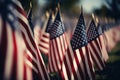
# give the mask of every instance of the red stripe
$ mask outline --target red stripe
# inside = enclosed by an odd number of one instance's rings
[[[24,69],[23,73],[24,71],[23,76],[23,80],[27,80],[27,75],[26,68],[26,64],[24,62]]]
[[[12,63],[13,61],[12,67],[11,80],[16,80],[17,78],[17,64],[18,60],[17,62],[17,56],[18,52],[16,51],[18,51],[16,42],[15,33],[16,32],[12,32],[13,37],[12,35],[13,39],[13,43],[14,49],[13,55],[13,59]]]
[[[49,38],[49,33],[45,33],[44,32],[43,37],[48,38]]]
[[[48,44],[49,46],[49,41],[46,41],[43,39],[40,40],[41,43]]]
[[[4,71],[5,65],[6,54],[8,41],[7,42],[8,38],[6,28],[7,28],[6,24],[3,20],[3,25],[1,26],[0,27],[2,27],[2,32],[1,39],[0,52],[0,79],[2,80],[3,78]],[[10,36],[9,35],[9,37],[10,37]]]

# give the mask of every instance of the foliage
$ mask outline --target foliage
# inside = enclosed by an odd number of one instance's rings
[[[115,19],[116,21],[120,19],[120,0],[106,0],[106,2],[109,7],[108,7],[105,5],[104,5],[99,9],[95,9],[94,12],[95,13],[100,16],[109,17],[111,17]]]
[[[56,7],[58,3],[60,4],[62,9],[68,10],[74,6],[75,6],[75,4],[80,0],[46,0],[45,9],[45,10],[49,10],[50,9],[55,10],[55,6]]]

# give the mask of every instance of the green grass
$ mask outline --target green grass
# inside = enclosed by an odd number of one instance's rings
[[[106,64],[106,68],[102,71],[97,74],[96,75],[96,80],[120,80],[120,41],[113,50],[109,53],[108,52],[109,56],[109,59]]]

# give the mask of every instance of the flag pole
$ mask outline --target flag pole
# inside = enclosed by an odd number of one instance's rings
[[[32,3],[30,1],[30,9],[29,9],[27,17],[29,16],[30,12],[30,11],[32,8]]]
[[[43,26],[43,30],[42,28],[40,39],[42,39],[43,35],[45,32],[47,25],[47,24],[49,20],[50,12],[46,12],[46,20]],[[50,11],[51,11],[51,10],[50,9]]]

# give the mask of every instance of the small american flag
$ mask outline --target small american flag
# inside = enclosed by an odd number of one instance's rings
[[[87,32],[87,36],[89,44],[88,46],[89,46],[91,56],[93,61],[97,67],[98,69],[102,70],[105,66],[104,60],[102,55],[102,51],[98,41],[98,37],[99,35],[97,30],[96,27],[94,20],[92,19],[89,27]]]
[[[63,62],[63,57],[65,53],[66,46],[65,35],[66,35],[65,32],[64,26],[62,21],[61,18],[60,13],[58,10],[54,23],[52,24],[52,28],[50,30],[50,52],[48,56],[49,58],[49,65],[48,69],[49,67],[49,72],[57,72],[61,70],[62,60]]]
[[[49,53],[49,46],[50,38],[50,34],[49,33],[52,26],[51,23],[52,25],[52,15],[50,11],[50,14],[46,27],[45,31],[41,37],[39,43],[38,44],[40,51],[46,55],[50,54]]]
[[[71,45],[73,50],[73,54],[70,48],[68,48],[68,50],[66,54],[65,55],[64,61],[62,67],[62,71],[63,79],[68,80],[79,80],[94,79],[94,74],[92,64],[90,60],[89,52],[87,46],[87,42],[88,44],[85,30],[85,26],[83,14],[82,12],[79,18],[78,23],[72,38],[71,41]]]

